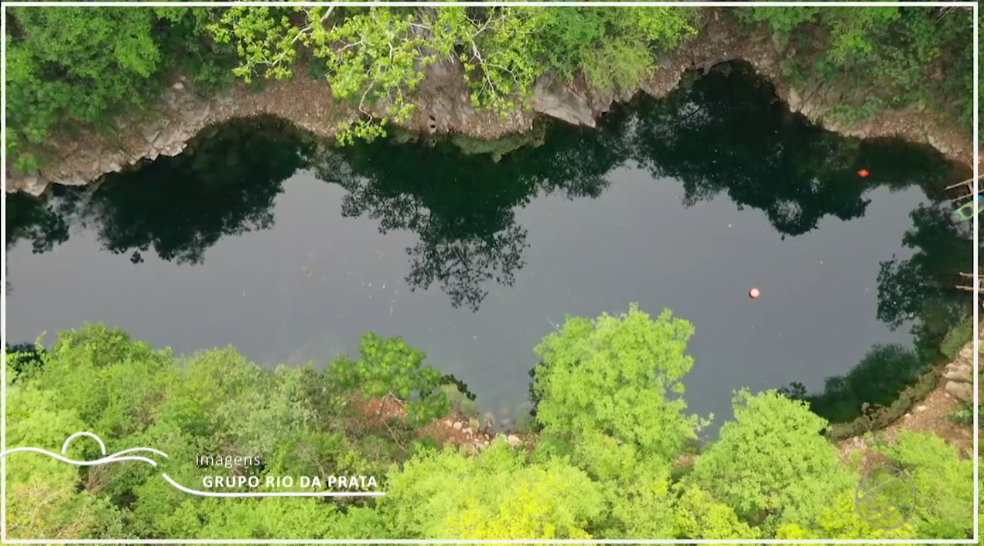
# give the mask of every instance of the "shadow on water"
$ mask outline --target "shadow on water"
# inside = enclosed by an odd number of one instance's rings
[[[910,322],[915,346],[913,351],[897,345],[875,345],[861,361],[845,375],[827,378],[822,392],[809,394],[802,384],[795,383],[781,390],[788,396],[808,401],[813,411],[833,422],[845,422],[860,416],[862,405],[887,407],[930,366],[945,358],[939,349],[943,338],[971,309],[971,300],[953,288],[956,283],[955,273],[969,270],[973,260],[973,235],[966,225],[955,225],[945,209],[923,205],[910,213],[914,226],[903,236],[903,245],[914,250],[912,257],[902,260],[895,258],[882,262],[878,278],[878,319],[894,330]]]
[[[188,151],[177,156],[144,163],[133,171],[106,175],[96,190],[56,187],[54,201],[57,205],[30,203],[19,196],[14,208],[17,215],[42,221],[38,227],[15,227],[14,238],[38,232],[45,236],[34,240],[35,249],[47,250],[68,238],[67,230],[60,227],[68,223],[77,223],[96,232],[105,249],[115,254],[131,254],[132,263],[141,263],[143,253],[152,249],[161,259],[181,264],[202,264],[208,249],[221,239],[271,227],[275,221],[272,209],[276,196],[282,193],[282,182],[309,163],[309,156],[314,148],[311,140],[284,122],[272,119],[255,119],[237,121],[208,129],[189,144]]]
[[[516,220],[516,211],[543,194],[561,193],[570,199],[597,198],[609,188],[609,172],[633,163],[657,177],[677,180],[684,186],[684,207],[725,195],[740,207],[760,210],[783,238],[809,233],[825,216],[848,220],[864,216],[870,190],[886,186],[896,191],[916,185],[935,201],[943,200],[941,188],[964,173],[931,150],[896,141],[848,139],[810,125],[776,99],[773,88],[742,63],[731,63],[699,78],[689,78],[663,100],[640,98],[607,114],[596,131],[550,124],[541,143],[512,151],[496,162],[488,155],[469,155],[447,143],[396,144],[382,141],[332,150],[276,119],[241,120],[205,130],[181,155],[145,163],[137,169],[106,176],[98,190],[59,187],[47,202],[18,195],[8,196],[7,246],[29,240],[35,252],[46,252],[69,238],[69,225],[79,224],[94,231],[106,251],[129,255],[136,265],[151,250],[164,260],[182,264],[202,264],[208,249],[221,239],[273,226],[272,207],[284,181],[300,169],[310,169],[322,180],[346,188],[342,215],[374,219],[383,233],[401,230],[415,232],[418,242],[407,250],[410,268],[406,281],[415,290],[439,286],[455,305],[478,310],[493,283],[511,286],[524,263],[527,232]],[[968,270],[972,254],[967,231],[950,223],[946,209],[924,206],[912,213],[913,224],[903,243],[917,252],[910,258],[883,263],[878,280],[878,318],[894,329],[914,320],[916,352],[893,346],[876,346],[848,376],[828,379],[825,393],[811,397],[817,412],[838,420],[858,414],[861,399],[878,403],[896,396],[926,362],[936,360],[938,341],[967,308],[952,288],[955,272]]]

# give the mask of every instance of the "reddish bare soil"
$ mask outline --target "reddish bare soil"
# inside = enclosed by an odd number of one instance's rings
[[[489,446],[496,435],[489,431],[478,429],[466,417],[459,415],[452,415],[432,422],[418,432],[418,437],[429,437],[441,446],[465,446],[471,452],[477,452]],[[406,414],[403,403],[395,398],[373,399],[367,402],[363,401],[360,397],[356,397],[351,406],[366,427],[387,427],[387,421],[393,418],[403,420]],[[525,444],[529,447],[533,444],[530,438],[522,439],[518,434],[501,434],[513,445]]]

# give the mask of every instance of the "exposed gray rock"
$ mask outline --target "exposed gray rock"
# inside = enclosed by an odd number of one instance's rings
[[[141,133],[148,144],[153,144],[158,138],[161,133],[161,127],[156,124],[152,124],[146,126],[141,129]]]
[[[964,402],[968,402],[973,400],[973,384],[949,381],[945,387],[946,391],[951,394],[956,398]]]
[[[168,146],[181,139],[186,138],[186,134],[181,123],[171,123],[158,133],[158,135],[152,143],[155,148],[160,149]]]
[[[968,402],[973,400],[974,351],[973,342],[968,342],[961,349],[954,361],[946,366],[945,370],[944,379],[946,382],[945,391],[962,401]]]
[[[211,107],[206,104],[198,107],[189,109],[182,114],[183,120],[186,125],[195,127],[203,125],[205,121],[211,113]]]
[[[550,90],[546,86],[546,80],[542,78],[534,86],[533,101],[533,109],[537,112],[564,121],[573,125],[581,125],[595,128],[595,118],[597,113],[588,103],[585,99],[564,88]]]
[[[187,141],[206,127],[237,118],[263,114],[276,115],[320,137],[334,137],[340,122],[355,120],[357,112],[331,97],[331,91],[324,81],[307,77],[299,72],[292,80],[274,83],[260,94],[238,87],[231,92],[205,100],[198,97],[187,80],[176,81],[162,93],[159,107],[140,119],[116,120],[116,135],[85,134],[65,142],[51,138],[62,159],[32,175],[15,173],[7,166],[7,190],[40,195],[49,184],[85,185],[110,172],[115,172],[137,161],[178,154],[185,149]],[[491,140],[530,130],[537,115],[553,117],[575,125],[594,127],[598,116],[609,110],[613,102],[629,100],[637,90],[603,91],[547,83],[546,78],[535,83],[530,109],[504,115],[474,110],[459,62],[444,60],[424,68],[424,76],[412,98],[418,108],[403,128],[414,132],[434,134],[458,134],[476,139]],[[670,53],[659,56],[654,74],[639,89],[657,99],[676,88],[686,70],[708,71],[728,60],[743,59],[774,84],[778,97],[789,104],[790,109],[824,125],[828,130],[843,130],[837,123],[825,118],[829,105],[846,101],[845,90],[824,87],[819,81],[795,89],[787,84],[780,63],[795,50],[784,46],[773,33],[750,34],[746,28],[737,29],[725,20],[707,18],[697,36]],[[898,136],[914,142],[928,143],[953,160],[969,165],[974,153],[969,140],[920,113],[884,111],[846,132],[857,137]]]
[[[955,381],[973,383],[972,368],[968,363],[954,362],[946,366],[946,372],[944,376],[945,379]]]

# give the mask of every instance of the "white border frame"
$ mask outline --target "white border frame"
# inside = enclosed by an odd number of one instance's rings
[[[247,4],[258,6],[319,6],[330,5],[406,7],[499,6],[567,7],[578,6],[608,7],[648,6],[713,7],[906,7],[972,7],[974,22],[974,93],[973,163],[975,196],[981,191],[979,177],[979,79],[978,3],[964,1],[952,2],[902,1],[898,2],[846,1],[781,1],[773,2],[707,1],[646,2],[630,1],[565,2],[559,1],[504,2],[495,0],[487,2],[466,1],[446,2],[382,1],[377,2],[247,1],[179,1],[172,2],[150,1],[92,1],[9,1],[0,6],[0,30],[6,36],[6,7],[173,7],[181,5],[192,7],[229,7]],[[252,540],[168,539],[116,540],[110,539],[62,540],[8,539],[6,535],[6,496],[5,477],[6,459],[0,459],[0,543],[15,544],[976,544],[980,538],[978,526],[979,487],[978,414],[976,410],[973,415],[974,487],[974,538],[961,540],[926,539],[922,540],[616,540],[494,540],[479,541],[459,540],[304,540],[282,539]],[[979,324],[980,300],[978,290],[974,290],[974,408],[979,408],[978,392]],[[0,452],[6,449],[6,371],[4,354],[0,367]],[[1,149],[5,151],[6,114],[6,45],[5,40],[0,46],[0,89],[3,105]],[[979,285],[978,273],[979,227],[976,213],[973,218],[975,287]],[[4,190],[0,202],[0,218],[6,218],[6,172],[4,168],[0,178]],[[6,341],[6,298],[4,294],[0,314],[0,332]],[[6,281],[6,247],[0,250],[0,263]],[[6,241],[5,221],[0,231]]]

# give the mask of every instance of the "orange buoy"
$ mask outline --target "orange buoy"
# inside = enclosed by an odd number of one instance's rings
[[[862,177],[866,177],[870,174],[867,170],[863,169],[859,171],[858,170],[858,175]]]
[[[759,289],[755,288],[751,288],[753,289],[750,289],[749,294],[750,298],[754,299],[759,297],[760,293]]]

